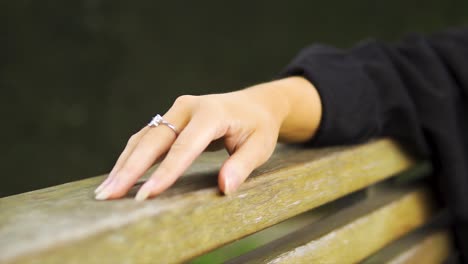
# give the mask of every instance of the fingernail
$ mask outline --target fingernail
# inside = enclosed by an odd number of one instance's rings
[[[114,178],[109,181],[96,195],[95,198],[98,200],[105,200],[109,198],[111,196],[115,189],[115,187],[118,181],[118,179],[114,177]]]
[[[154,182],[151,178],[145,182],[141,187],[138,192],[134,199],[137,201],[142,201],[146,200],[149,196],[152,189],[154,189]]]
[[[101,184],[101,185],[97,187],[94,191],[95,194],[99,193],[102,189],[104,184]]]
[[[99,193],[107,184],[108,180],[105,181],[98,186],[94,191],[95,194]]]
[[[100,192],[98,193],[97,194],[95,197],[96,200],[104,200],[108,199],[111,193],[108,189],[105,189]]]
[[[97,187],[94,192],[96,194],[102,191],[111,181],[111,177],[109,174],[108,178]]]
[[[147,199],[149,195],[150,194],[148,190],[143,190],[145,189],[141,190],[140,188],[140,190],[137,194],[135,198],[136,201],[143,201]]]

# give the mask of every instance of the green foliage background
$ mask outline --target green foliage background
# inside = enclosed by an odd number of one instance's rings
[[[312,0],[268,1],[189,1],[55,0],[23,1],[1,1],[0,6],[0,103],[1,178],[0,197],[101,174],[109,170],[129,136],[142,126],[156,113],[164,113],[178,95],[211,93],[233,90],[270,79],[304,46],[318,42],[345,48],[365,38],[373,37],[392,42],[411,32],[427,33],[468,23],[468,1],[460,0],[433,1],[374,0],[352,1],[316,1]]]

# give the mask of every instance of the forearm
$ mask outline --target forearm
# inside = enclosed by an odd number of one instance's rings
[[[413,35],[397,43],[389,44],[374,40],[368,40],[348,50],[342,50],[321,45],[315,45],[305,49],[288,65],[281,76],[303,75],[314,83],[319,91],[323,105],[323,115],[320,126],[320,133],[315,136],[313,147],[362,143],[373,137],[391,137],[404,145],[420,157],[430,159],[434,162],[434,178],[430,181],[441,196],[454,217],[460,252],[468,253],[468,167],[465,163],[468,159],[468,142],[466,138],[468,134],[467,118],[468,110],[468,28],[451,30],[428,37],[419,35]],[[464,260],[468,263],[468,254],[464,254]]]

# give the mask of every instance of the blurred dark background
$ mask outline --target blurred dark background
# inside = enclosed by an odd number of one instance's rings
[[[414,1],[395,0],[331,1],[298,0],[284,1],[192,1],[48,0],[38,1],[17,0],[0,2],[0,104],[1,178],[0,197],[98,175],[109,171],[129,136],[141,128],[156,113],[164,113],[179,94],[201,94],[234,90],[256,83],[272,79],[302,47],[312,43],[319,42],[345,48],[362,39],[371,37],[393,42],[409,32],[428,33],[468,23],[468,0]]]

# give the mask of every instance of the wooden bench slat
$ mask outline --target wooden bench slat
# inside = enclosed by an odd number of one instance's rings
[[[217,153],[207,154],[198,160],[173,188],[156,199],[139,203],[130,198],[101,202],[93,200],[93,190],[103,178],[102,176],[0,199],[0,263],[59,263],[65,259],[70,263],[118,263],[177,262],[191,258],[224,244],[275,224],[281,221],[403,171],[414,164],[414,160],[390,140],[385,139],[358,146],[310,150],[281,147],[266,165],[255,172],[236,194],[229,196],[220,195],[216,186],[217,174],[222,161],[227,155]]]
[[[381,193],[377,196],[343,210],[316,223],[310,225],[228,262],[232,263],[357,263],[386,245],[427,222],[436,211],[432,204],[428,190],[420,189],[405,191],[393,191],[389,193]]]
[[[362,262],[362,264],[387,263],[397,264],[408,263],[421,263],[430,264],[443,263],[449,256],[453,249],[453,245],[450,232],[447,228],[446,224],[443,224],[443,215],[439,215],[436,221],[416,230],[393,242],[380,250]]]
[[[232,242],[224,246],[219,247],[207,253],[192,259],[188,262],[193,264],[216,263],[224,263],[235,257],[245,254],[253,250],[285,236],[293,232],[318,221],[323,218],[334,214],[354,204],[361,202],[369,196],[368,188],[355,192],[346,196],[323,205],[298,215],[241,239]],[[384,186],[390,183],[386,181],[376,185]]]
[[[427,236],[426,238],[419,243],[411,247],[407,250],[396,256],[387,263],[392,264],[417,263],[433,264],[437,264],[442,263],[449,257],[452,248],[451,242],[450,235],[448,231],[439,231]]]

